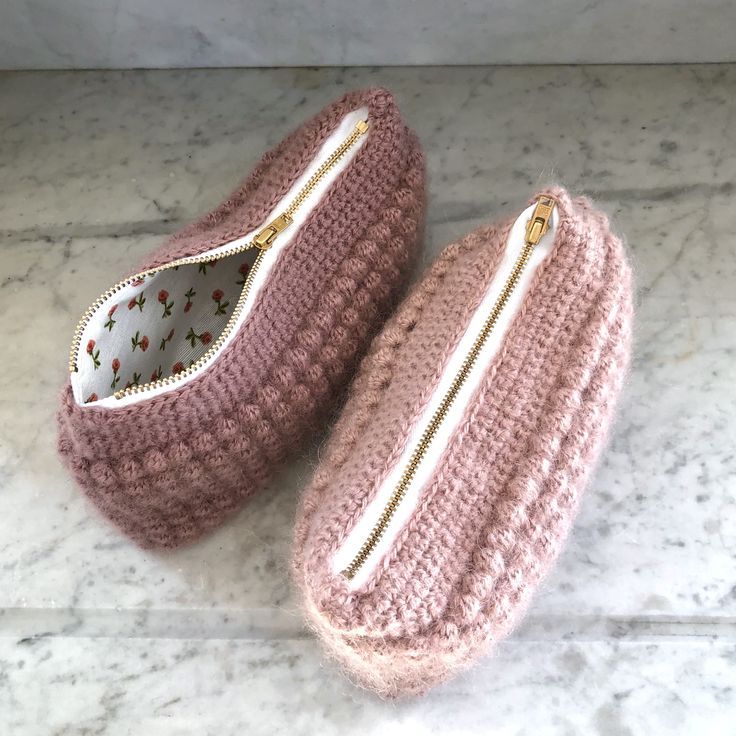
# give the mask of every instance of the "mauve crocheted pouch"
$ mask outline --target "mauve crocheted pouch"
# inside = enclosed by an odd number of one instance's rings
[[[59,418],[59,452],[84,490],[105,515],[143,546],[172,547],[192,539],[218,523],[265,483],[270,473],[327,412],[405,284],[419,242],[424,213],[425,179],[423,156],[416,135],[407,128],[390,93],[380,88],[347,94],[300,127],[263,158],[247,179],[221,206],[171,238],[123,280],[104,293],[85,313],[75,332],[70,359],[70,380],[63,392]]]
[[[558,554],[570,526],[587,476],[601,447],[627,365],[632,315],[631,276],[621,242],[611,232],[606,218],[585,199],[573,199],[559,187],[541,192],[516,221],[482,227],[446,249],[372,344],[312,482],[303,499],[296,526],[293,570],[311,626],[357,682],[387,697],[422,693],[486,651],[517,622],[538,582]]]

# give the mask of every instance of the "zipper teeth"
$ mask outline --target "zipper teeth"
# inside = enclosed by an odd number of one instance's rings
[[[249,271],[235,307],[223,330],[210,348],[198,359],[188,367],[176,374],[170,375],[164,378],[119,390],[113,394],[116,399],[120,399],[130,395],[141,393],[158,387],[171,385],[191,375],[207,363],[210,359],[221,347],[234,327],[242,312],[256,274],[264,258],[266,251],[261,249]]]
[[[354,130],[317,170],[300,190],[284,212],[288,217],[292,217],[328,171],[334,167],[344,156],[357,140],[363,134],[367,131],[368,125],[366,121],[359,121],[356,125]]]
[[[548,221],[538,235],[530,236],[528,229],[524,246],[517,259],[492,310],[483,325],[450,386],[421,436],[396,487],[367,538],[351,562],[341,573],[346,579],[351,580],[363,565],[379,543],[405,495],[409,486],[433,439],[474,366],[483,347],[492,331],[517,284],[535,246],[546,231]],[[534,215],[530,224],[535,221]]]
[[[213,257],[211,254],[181,258],[161,266],[137,273],[117,283],[99,296],[85,312],[75,328],[70,350],[69,365],[70,372],[77,372],[77,362],[82,336],[91,319],[102,305],[110,298],[125,287],[142,278],[148,277],[171,268],[200,263],[207,263],[244,252],[252,248],[254,243],[250,242],[240,247],[231,249],[222,252]]]
[[[234,310],[225,327],[213,344],[198,360],[181,372],[158,380],[120,390],[112,395],[119,400],[126,396],[173,384],[189,376],[207,363],[223,344],[235,326],[243,310],[255,276],[258,271],[264,256],[271,242],[264,248],[254,239],[239,247],[220,252],[215,255],[209,254],[181,258],[166,264],[133,275],[117,283],[98,297],[83,314],[75,329],[70,349],[69,360],[69,372],[73,373],[78,371],[78,359],[82,337],[87,326],[100,307],[119,291],[139,279],[151,276],[174,267],[215,261],[247,251],[258,246],[259,252],[247,276]],[[354,130],[330,155],[297,193],[283,214],[290,224],[293,216],[329,171],[345,156],[348,151],[369,128],[368,121],[362,120],[356,123]]]

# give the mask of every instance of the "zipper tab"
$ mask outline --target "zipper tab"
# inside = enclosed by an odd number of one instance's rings
[[[273,243],[279,234],[292,224],[293,220],[288,214],[282,214],[277,217],[257,234],[253,239],[253,244],[262,251],[267,250]]]
[[[552,214],[555,204],[554,200],[548,197],[543,197],[538,200],[534,211],[531,218],[527,224],[525,240],[528,245],[537,245],[549,228]]]

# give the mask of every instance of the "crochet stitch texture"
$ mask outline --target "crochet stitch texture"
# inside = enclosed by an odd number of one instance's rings
[[[370,127],[368,138],[282,253],[236,337],[201,375],[176,389],[129,406],[108,409],[76,404],[69,384],[64,388],[59,413],[58,451],[87,495],[108,518],[144,547],[171,548],[194,539],[216,525],[265,484],[276,465],[301,444],[333,404],[377,328],[389,314],[408,277],[422,232],[425,198],[424,158],[415,134],[407,128],[389,91],[378,88],[347,94],[300,127],[263,158],[250,175],[220,206],[171,238],[131,273],[212,249],[258,227],[309,164],[320,146],[347,113],[366,105]]]
[[[621,241],[612,234],[605,216],[583,198],[573,200],[564,189],[555,188],[542,192],[556,199],[560,219],[553,249],[534,276],[532,286],[447,447],[442,452],[410,518],[365,584],[352,591],[344,577],[333,570],[331,560],[396,460],[497,267],[511,224],[484,226],[446,248],[374,342],[353,385],[351,395],[302,502],[295,533],[293,572],[310,625],[357,683],[388,697],[419,694],[449,677],[488,650],[519,621],[539,581],[557,557],[571,525],[585,483],[604,440],[629,358],[632,311],[631,276]]]

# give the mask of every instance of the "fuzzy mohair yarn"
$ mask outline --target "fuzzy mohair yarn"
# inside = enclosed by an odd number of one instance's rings
[[[331,654],[357,683],[387,697],[422,694],[487,652],[517,624],[541,578],[555,560],[572,523],[581,494],[605,438],[629,359],[632,315],[631,275],[621,241],[611,233],[606,217],[583,198],[574,199],[560,187],[541,192],[556,199],[559,219],[552,250],[534,275],[532,284],[447,446],[442,449],[412,513],[366,582],[353,590],[331,561],[402,451],[408,435],[495,272],[512,223],[481,227],[445,250],[374,341],[354,383],[348,401],[301,503],[295,534],[293,572],[309,623]]]
[[[425,174],[423,155],[416,136],[404,123],[391,93],[379,88],[349,93],[312,118],[265,155],[245,181],[220,206],[170,239],[130,273],[205,252],[259,227],[306,168],[328,136],[348,113],[367,106],[370,127],[368,137],[278,258],[240,331],[201,375],[171,391],[120,408],[77,404],[69,384],[64,388],[58,415],[58,451],[83,490],[100,510],[134,540],[145,547],[170,548],[192,540],[217,525],[264,485],[285,456],[299,447],[333,405],[377,329],[391,311],[406,282],[419,245],[424,216]]]

